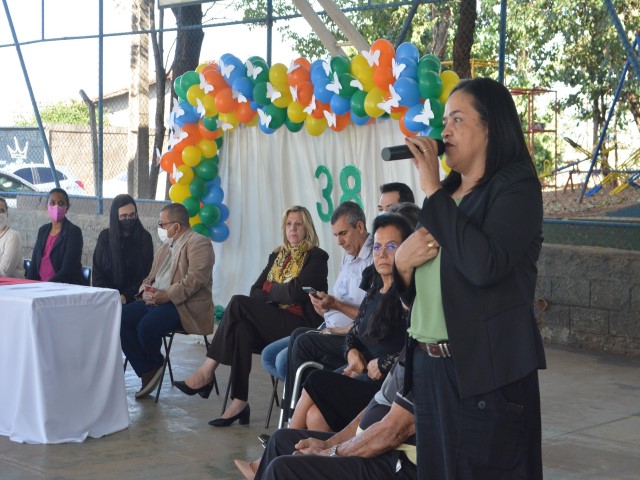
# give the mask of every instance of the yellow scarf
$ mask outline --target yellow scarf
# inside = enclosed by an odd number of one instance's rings
[[[288,245],[281,247],[275,260],[267,276],[268,282],[281,283],[286,283],[297,277],[302,269],[308,252],[314,247],[306,241],[302,241],[299,245],[293,246]],[[279,308],[283,309],[287,309],[291,306],[288,304],[278,304]]]

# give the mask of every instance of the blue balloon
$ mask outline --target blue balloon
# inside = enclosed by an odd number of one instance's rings
[[[351,110],[350,114],[352,122],[357,125],[360,126],[367,125],[370,120],[371,117],[368,116],[360,117],[356,115]]]
[[[397,61],[400,64],[404,64],[405,68],[400,73],[399,78],[408,78],[417,79],[417,63],[412,59],[404,58]]]
[[[397,61],[401,58],[408,58],[413,59],[416,63],[419,59],[419,52],[417,47],[413,44],[409,42],[404,42],[400,44],[396,50],[395,57]]]
[[[228,237],[230,232],[228,226],[223,222],[219,221],[218,223],[212,226],[208,227],[210,238],[215,242],[220,243],[225,241]]]
[[[181,127],[186,124],[191,123],[196,123],[200,118],[200,116],[192,105],[187,101],[181,101],[179,103],[180,109],[184,112],[179,116],[174,116],[174,123]]]
[[[317,80],[314,84],[314,92],[315,98],[321,102],[326,103],[330,103],[331,99],[334,94],[332,91],[325,89],[330,82],[330,80],[326,77]]]
[[[252,110],[257,111],[260,106],[258,103],[253,100],[250,100],[250,106]]]
[[[426,129],[429,126],[422,121],[416,121],[415,117],[421,114],[424,107],[424,104],[421,102],[409,107],[404,116],[404,123],[407,129],[413,132],[419,132]]]
[[[240,93],[249,100],[251,100],[253,96],[253,84],[249,78],[245,76],[240,77],[236,78],[232,85],[232,89]]]
[[[333,95],[330,101],[330,106],[332,111],[337,115],[342,115],[350,111],[350,106],[351,102],[350,98],[346,98],[341,96],[337,94],[333,94]]]
[[[220,186],[214,184],[214,180],[206,183],[207,184],[205,195],[200,199],[203,203],[208,205],[213,204],[219,204],[223,202],[224,196],[224,192]]]
[[[268,134],[273,134],[275,131],[275,129],[273,129],[267,126],[268,125],[263,125],[263,123],[259,121],[258,122],[258,126],[263,133]]]
[[[221,178],[220,176],[216,176],[210,183],[211,183],[216,186],[220,187],[221,185]]]
[[[403,106],[409,107],[414,105],[419,102],[421,98],[418,83],[415,79],[406,77],[404,78],[399,78],[393,85],[396,92],[400,97],[399,103]]]
[[[218,205],[218,206],[220,213],[219,223],[225,222],[228,219],[229,215],[229,208],[223,203],[222,203]]]
[[[312,83],[314,83],[314,76],[324,77],[328,77],[327,71],[331,71],[330,64],[325,60],[321,59],[317,59],[312,62],[310,69],[310,78],[312,79]],[[326,71],[325,69],[326,66]]]
[[[246,77],[246,67],[244,63],[238,58],[233,55],[230,55],[224,59],[224,68],[221,68],[221,72],[223,77],[229,85],[233,85],[233,84],[237,79],[242,77]]]

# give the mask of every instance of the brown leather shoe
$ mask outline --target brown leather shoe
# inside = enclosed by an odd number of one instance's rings
[[[141,379],[142,381],[142,386],[140,390],[135,394],[135,399],[140,399],[149,394],[155,389],[162,378],[162,367],[157,367],[149,371],[142,375]]]

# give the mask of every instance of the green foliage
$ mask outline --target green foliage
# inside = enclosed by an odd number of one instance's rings
[[[43,123],[48,124],[68,124],[89,125],[89,111],[87,105],[83,102],[71,100],[73,101],[59,102],[55,104],[46,106],[40,108],[40,115]],[[19,126],[33,126],[38,125],[34,114],[31,118],[20,118],[15,124]],[[103,124],[108,125],[108,120],[105,116]]]

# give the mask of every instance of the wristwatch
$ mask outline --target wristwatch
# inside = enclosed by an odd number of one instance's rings
[[[333,446],[332,446],[330,450],[330,454],[329,455],[330,457],[339,456],[339,455],[337,451],[338,446],[337,444]]]

